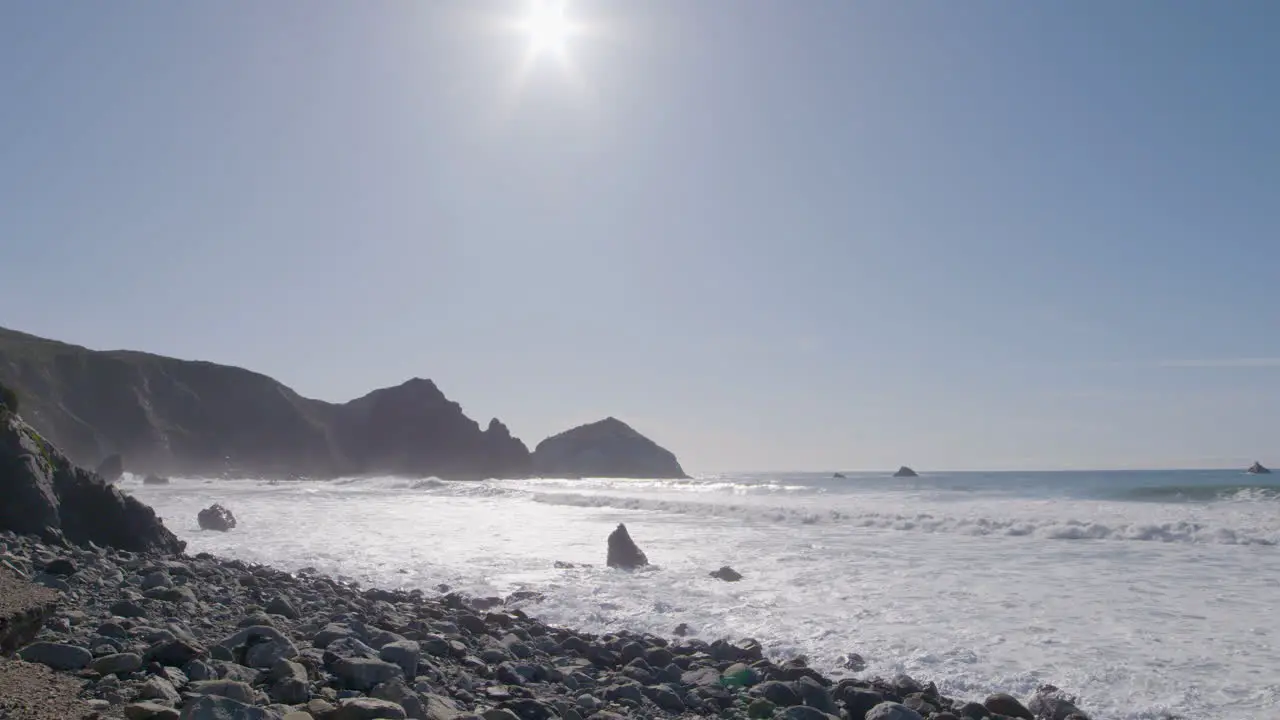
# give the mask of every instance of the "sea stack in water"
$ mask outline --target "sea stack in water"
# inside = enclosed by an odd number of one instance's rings
[[[846,477],[843,473],[837,472],[832,475],[832,479],[846,479]]]
[[[219,503],[198,512],[198,523],[202,529],[226,532],[236,526],[236,520],[233,514]]]
[[[171,482],[168,478],[159,476],[152,474],[148,474],[142,482],[146,485],[166,485]]]
[[[607,565],[610,567],[630,570],[649,565],[647,558],[634,542],[624,524],[619,524],[615,530],[608,537]]]
[[[687,477],[674,455],[639,433],[622,421],[610,417],[598,422],[580,426],[546,439],[537,445],[532,456],[532,465],[535,473],[545,477],[593,477],[683,479]]]
[[[77,544],[92,543],[137,552],[155,551],[179,554],[186,546],[166,528],[151,508],[122,493],[97,475],[74,465],[58,449],[11,411],[0,409],[0,530],[40,536],[49,542],[63,538]]]
[[[1267,468],[1257,461],[1253,465],[1248,468],[1247,473],[1256,475],[1265,474],[1271,474],[1271,470]]]
[[[918,475],[912,468],[905,466],[901,466],[893,475],[893,477],[902,478],[918,477]]]

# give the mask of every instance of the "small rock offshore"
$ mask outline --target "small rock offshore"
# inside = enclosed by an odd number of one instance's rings
[[[18,657],[80,682],[89,717],[136,720],[449,720],[453,719],[516,720],[713,717],[803,720],[950,720],[969,719],[1087,720],[1070,698],[1048,685],[1025,703],[1008,695],[995,695],[978,704],[942,697],[934,686],[907,677],[830,680],[807,666],[802,658],[776,664],[754,640],[708,642],[624,633],[597,636],[543,624],[514,605],[537,602],[535,594],[523,593],[504,600],[362,588],[304,570],[294,574],[203,554],[192,556],[46,544],[33,537],[0,532],[0,573],[58,598],[41,606],[37,623],[0,623],[0,634],[26,632],[14,643]]]

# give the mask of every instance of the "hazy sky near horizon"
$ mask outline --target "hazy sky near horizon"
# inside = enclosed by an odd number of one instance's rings
[[[526,1],[340,2],[317,0],[71,3],[12,0],[0,6],[0,325],[101,349],[128,348],[234,364],[265,372],[308,396],[342,401],[414,376],[430,377],[479,422],[497,415],[528,443],[570,426],[615,414],[674,451],[691,471],[762,469],[1201,467],[1280,461],[1280,9],[1272,0],[1042,3],[570,1],[566,15],[582,26],[563,50],[530,56],[528,37],[508,26],[526,13]]]

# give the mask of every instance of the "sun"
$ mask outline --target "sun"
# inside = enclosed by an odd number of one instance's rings
[[[568,39],[575,31],[575,27],[567,15],[566,0],[530,0],[528,14],[520,25],[530,41],[530,48],[533,53],[540,54],[550,52],[562,55],[565,53]]]

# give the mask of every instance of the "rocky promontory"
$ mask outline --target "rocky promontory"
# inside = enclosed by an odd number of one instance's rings
[[[541,476],[679,479],[687,478],[674,454],[658,445],[616,418],[610,417],[594,423],[579,426],[544,440],[535,447],[532,458],[533,473]]]
[[[484,428],[465,415],[460,405],[448,399],[432,381],[418,378],[339,404],[306,398],[270,377],[241,368],[130,351],[98,351],[0,328],[0,383],[14,390],[28,422],[82,467],[101,467],[108,480],[115,480],[126,466],[134,474],[164,476],[315,478],[376,474],[472,479],[527,476],[530,465],[529,449],[495,418]]]
[[[0,383],[12,387],[30,424],[82,467],[95,467],[111,483],[126,469],[138,475],[322,479],[375,474],[452,479],[522,478],[531,475],[686,478],[675,456],[614,418],[578,427],[543,441],[534,453],[496,417],[481,427],[429,379],[415,378],[340,404],[306,398],[271,377],[240,368],[129,351],[98,351],[0,328]]]
[[[123,493],[95,474],[74,465],[52,444],[10,410],[0,408],[0,529],[36,535],[53,542],[64,539],[73,543],[91,543],[136,551],[180,552],[186,545],[166,528],[151,508]]]

